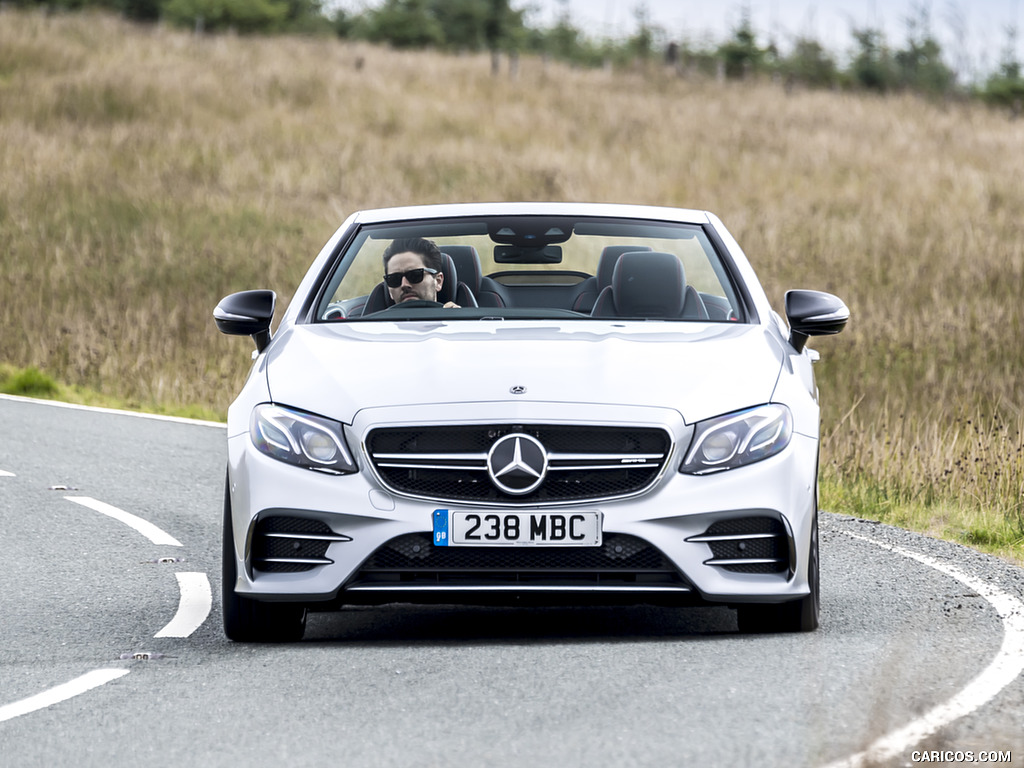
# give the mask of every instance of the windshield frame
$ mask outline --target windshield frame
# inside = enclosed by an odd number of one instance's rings
[[[370,314],[333,319],[323,316],[368,241],[384,242],[412,235],[436,238],[487,236],[496,247],[522,248],[528,242],[554,248],[571,239],[584,237],[647,238],[668,241],[697,240],[733,314],[729,322],[756,323],[757,315],[740,272],[714,228],[704,223],[586,213],[555,215],[518,213],[445,216],[354,223],[337,244],[309,294],[300,322],[315,323],[435,320],[434,313],[424,310],[396,313],[395,308]],[[481,313],[470,307],[446,311],[445,320],[496,319],[599,320],[589,314],[561,307],[480,307]],[[520,272],[548,273],[552,277],[568,275],[575,281],[592,277],[594,273],[562,264],[560,254],[557,261],[495,262],[496,272],[483,272],[493,278]],[[692,318],[655,318],[642,318],[656,322],[693,322]],[[722,322],[713,318],[706,322]]]

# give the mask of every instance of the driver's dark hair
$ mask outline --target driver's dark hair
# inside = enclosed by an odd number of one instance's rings
[[[433,241],[422,238],[403,238],[394,240],[385,250],[383,256],[384,269],[386,274],[389,259],[398,253],[411,252],[419,254],[423,257],[425,266],[438,272],[442,272],[442,262],[441,251]]]

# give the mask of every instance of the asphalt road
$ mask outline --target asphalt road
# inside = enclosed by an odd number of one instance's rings
[[[223,428],[83,410],[5,398],[0,408],[0,766],[337,766],[374,768],[436,766],[738,766],[913,765],[921,761],[950,765],[1004,758],[1024,766],[1024,571],[971,550],[862,521],[825,514],[822,520],[822,628],[806,635],[740,636],[728,609],[507,609],[397,606],[312,615],[304,642],[285,646],[232,644],[221,633],[219,541],[225,453]]]

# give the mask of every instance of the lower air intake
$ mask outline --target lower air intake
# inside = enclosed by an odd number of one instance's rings
[[[601,547],[434,547],[430,533],[415,533],[393,539],[375,551],[347,586],[351,588],[372,586],[423,587],[453,585],[487,587],[632,587],[639,588],[653,586],[684,588],[688,586],[668,559],[657,549],[641,539],[623,534],[606,534]]]
[[[713,556],[704,563],[732,572],[758,574],[781,573],[790,569],[790,544],[786,527],[779,518],[764,516],[754,516],[720,521],[712,524],[703,535],[692,537],[687,541],[707,543]]]

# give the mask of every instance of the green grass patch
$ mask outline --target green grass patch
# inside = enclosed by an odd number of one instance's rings
[[[49,376],[34,367],[29,367],[21,370],[12,370],[0,379],[0,393],[32,397],[51,397],[57,394],[60,388],[58,384]]]
[[[950,493],[941,498],[914,496],[888,489],[870,479],[839,483],[830,478],[823,478],[821,484],[821,508],[827,511],[863,519],[874,520],[937,538],[954,541],[1024,566],[1024,513],[1011,502],[989,506],[967,503]]]
[[[217,422],[226,422],[226,414],[204,406],[192,404],[157,403],[126,400],[78,385],[71,386],[57,381],[35,367],[21,369],[5,364],[0,364],[0,394],[6,394],[97,407]]]

